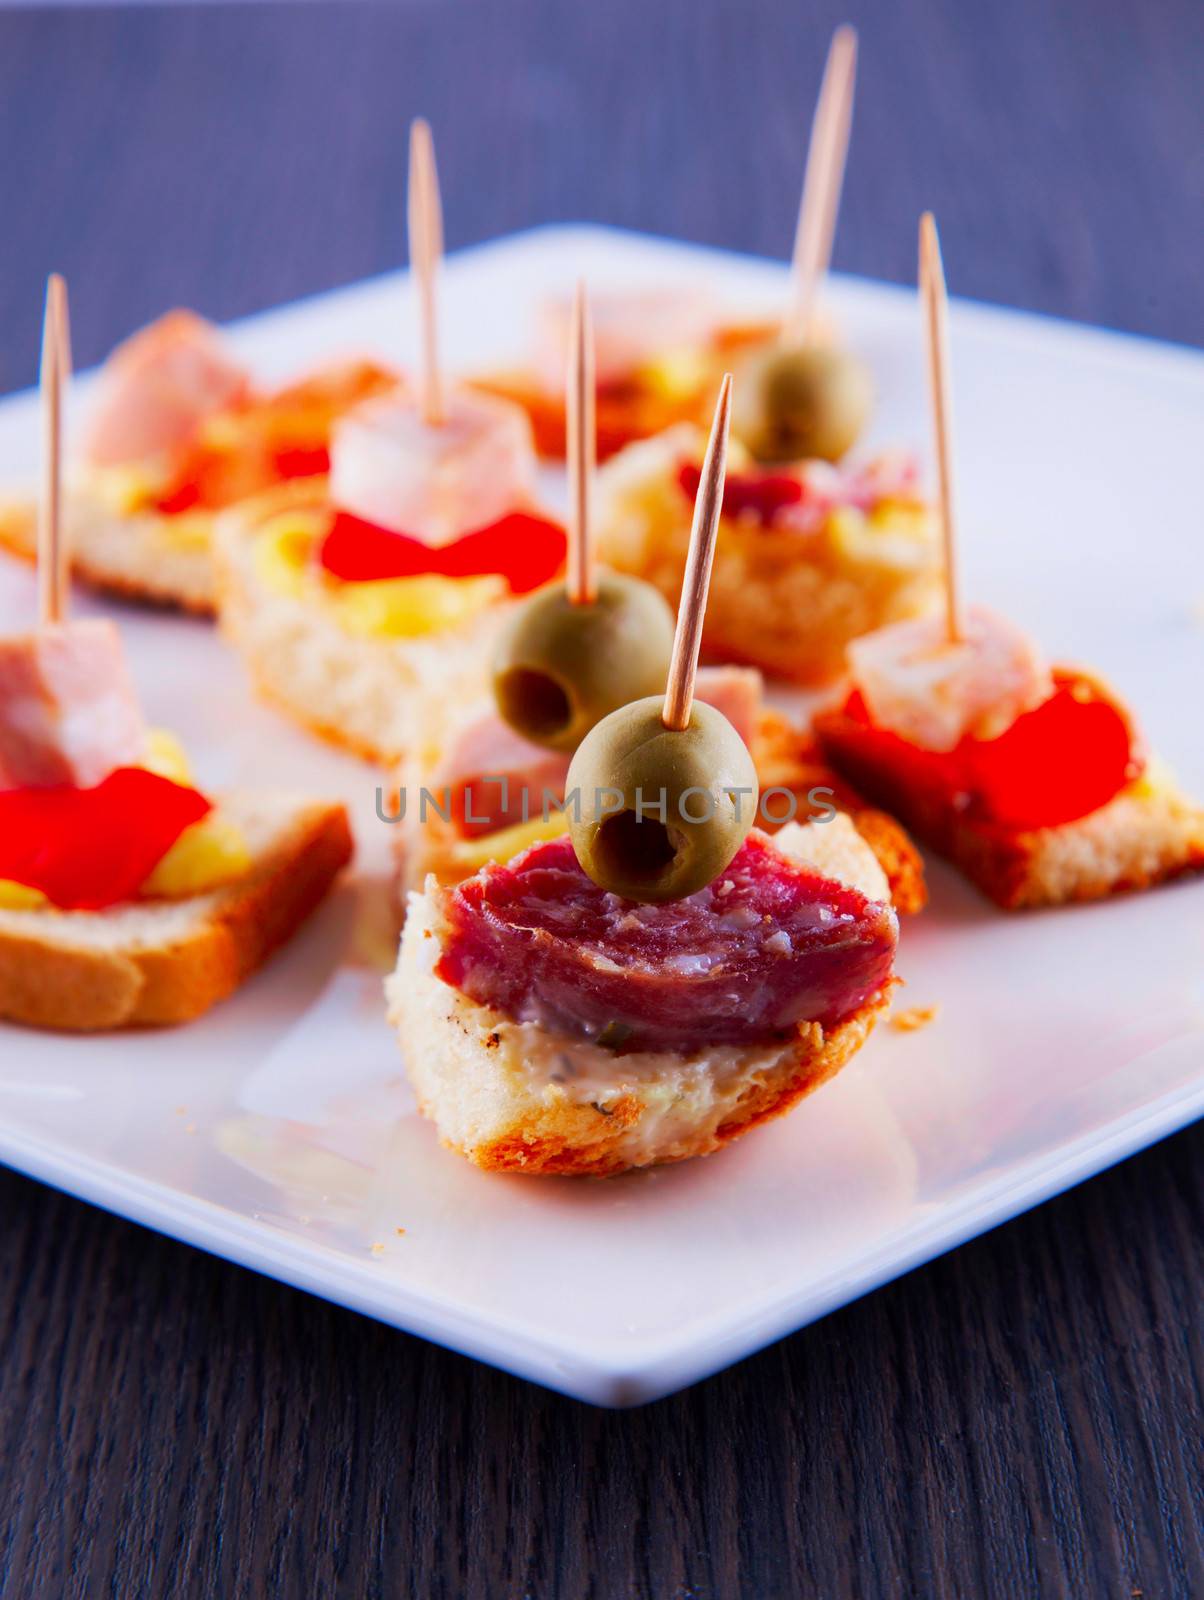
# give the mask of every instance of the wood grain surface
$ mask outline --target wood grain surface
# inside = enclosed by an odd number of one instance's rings
[[[637,1412],[610,1415],[560,1398],[156,1237],[13,1175],[0,1173],[0,1588],[2,1596],[550,1596],[1194,1599],[1204,1594],[1203,1138],[1192,1130],[691,1391]],[[393,266],[402,258],[405,127],[421,111],[436,127],[449,247],[543,221],[595,218],[781,256],[788,254],[806,131],[829,32],[848,12],[811,0],[395,0],[395,4],[0,10],[0,391],[33,381],[43,278],[54,267],[70,279],[77,360],[86,365],[137,323],[178,302],[223,319]],[[863,40],[860,89],[836,265],[883,278],[912,279],[916,214],[933,206],[957,292],[1196,343],[1204,341],[1200,272],[1204,175],[1204,9],[1188,0],[866,0],[852,9]]]

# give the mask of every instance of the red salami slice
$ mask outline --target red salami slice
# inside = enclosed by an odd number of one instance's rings
[[[769,1044],[805,1020],[832,1026],[859,1008],[889,977],[898,937],[894,910],[789,858],[756,832],[747,839],[721,879],[686,900],[657,905],[635,904],[600,889],[580,868],[567,837],[537,845],[505,866],[490,866],[462,885],[440,892],[445,934],[437,973],[465,995],[520,1022],[534,1022],[569,1036],[629,1049],[688,1052],[707,1046]]]

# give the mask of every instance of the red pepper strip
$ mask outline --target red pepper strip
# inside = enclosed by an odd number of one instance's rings
[[[513,594],[527,593],[553,578],[565,565],[566,535],[562,526],[524,512],[515,512],[490,525],[467,534],[447,546],[436,548],[405,534],[396,533],[345,512],[338,512],[321,548],[318,559],[325,570],[343,581],[358,582],[433,574],[451,577],[467,577],[498,573],[505,578]]]
[[[68,910],[99,910],[133,900],[148,877],[185,830],[211,812],[212,804],[201,793],[140,768],[117,768],[98,786],[84,790],[67,786],[0,791],[0,877],[40,891],[57,907]]]
[[[285,445],[270,451],[261,468],[255,467],[250,449],[239,466],[247,481],[235,480],[237,486],[253,492],[254,483],[251,475],[257,472],[262,481],[261,486],[303,477],[324,475],[329,472],[330,456],[327,446]],[[154,509],[164,516],[177,515],[205,505],[216,509],[229,502],[231,482],[218,478],[216,493],[200,464],[194,463],[190,475],[154,503]]]
[[[735,518],[752,511],[762,526],[770,527],[780,511],[787,506],[800,503],[804,497],[804,486],[799,479],[784,474],[742,475],[729,473],[725,483],[722,510],[724,516]],[[686,462],[680,468],[678,481],[683,493],[692,501],[697,495],[701,480],[700,467]]]
[[[197,481],[186,481],[154,503],[154,509],[161,514],[167,516],[179,514],[196,508],[200,503],[200,489]]]
[[[314,446],[284,446],[274,452],[272,462],[275,473],[283,481],[304,477],[326,475],[330,469],[330,452],[325,444]]]
[[[900,793],[928,797],[929,802],[951,807],[970,820],[1018,831],[1057,826],[1083,817],[1103,807],[1144,770],[1145,758],[1128,716],[1088,679],[1074,672],[1054,671],[1054,693],[1040,705],[1021,715],[1005,733],[992,740],[965,738],[949,753],[928,752],[885,730],[874,728],[860,692],[851,693],[842,715],[865,730],[856,734],[858,767],[872,771]]]

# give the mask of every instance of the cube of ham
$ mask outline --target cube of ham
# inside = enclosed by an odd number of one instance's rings
[[[697,349],[709,342],[718,324],[718,312],[712,296],[703,289],[678,286],[622,290],[591,295],[590,313],[594,337],[595,374],[598,385],[622,383],[657,356],[676,351]],[[571,325],[572,301],[567,297],[551,297],[541,306],[536,327],[536,368],[547,389],[557,391],[564,386]]]
[[[146,730],[117,629],[110,622],[98,620],[71,622],[24,635],[0,637],[0,789],[70,785],[83,788],[94,787],[117,767],[136,764],[144,753]]]
[[[927,617],[888,625],[853,642],[847,650],[851,674],[875,726],[898,735],[912,745],[936,752],[949,752],[965,737],[989,739],[999,736],[1024,712],[1045,701],[1054,690],[1050,672],[1035,643],[1018,627],[984,608],[974,607],[966,615],[963,640],[949,642],[943,617]]]
[[[208,417],[244,400],[251,390],[248,372],[228,354],[215,327],[193,313],[177,309],[133,335],[115,350],[102,368],[96,404],[85,444],[85,457],[96,467],[152,459],[188,442]]]
[[[699,668],[696,679],[695,692],[697,698],[722,713],[731,723],[746,745],[751,749],[755,738],[763,700],[763,680],[760,671],[754,668],[727,666]]]
[[[426,423],[415,401],[402,397],[369,402],[347,414],[334,428],[331,447],[331,497],[336,506],[366,520],[439,549],[533,501],[536,484],[536,464],[529,420],[519,408],[504,401],[458,389],[449,396],[445,420],[436,427]]]

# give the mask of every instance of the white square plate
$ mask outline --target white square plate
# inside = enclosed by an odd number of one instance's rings
[[[785,1118],[711,1159],[605,1182],[488,1177],[444,1150],[416,1111],[383,1015],[378,968],[389,953],[383,895],[388,829],[374,818],[375,773],[325,750],[249,699],[239,667],[205,624],[128,610],[121,615],[150,717],[184,735],[206,786],[258,783],[343,793],[354,805],[361,845],[358,875],[261,976],[200,1024],[174,1032],[78,1040],[0,1028],[0,1156],[12,1166],[164,1232],[563,1391],[605,1405],[646,1402],[708,1374],[1188,1123],[1204,1106],[1204,882],[1059,913],[1002,916],[939,863],[931,868],[933,907],[902,930],[903,1004],[940,1006],[934,1024],[910,1035],[884,1027],[843,1074]],[[975,305],[955,304],[952,322],[967,590],[1029,625],[1059,658],[1096,664],[1139,709],[1150,739],[1191,789],[1204,794],[1199,698],[1204,681],[1204,530],[1193,468],[1204,432],[1204,355]],[[781,266],[602,229],[546,229],[474,250],[447,263],[444,320],[449,361],[478,368],[519,351],[535,296],[584,272],[595,287],[629,278],[709,278],[741,310],[771,307],[784,288]],[[412,357],[412,302],[403,276],[387,277],[246,321],[233,337],[267,375],[354,345]],[[830,309],[873,364],[883,394],[873,439],[927,445],[916,297],[903,289],[836,279]],[[38,433],[32,398],[20,395],[0,406],[0,482],[30,475]],[[17,626],[33,614],[32,577],[0,564],[0,626]]]

